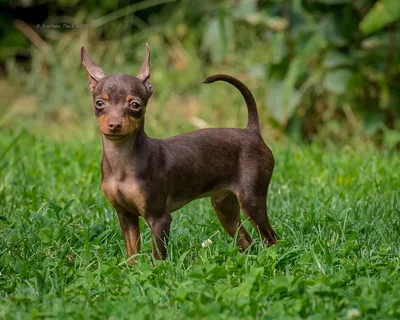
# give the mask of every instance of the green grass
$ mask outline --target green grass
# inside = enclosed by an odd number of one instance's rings
[[[213,319],[288,319],[292,318],[325,319],[395,319],[400,317],[400,223],[399,180],[400,157],[398,153],[389,153],[365,147],[361,148],[289,144],[272,146],[277,162],[269,194],[269,213],[272,223],[282,240],[270,248],[262,247],[254,230],[246,222],[246,226],[256,241],[247,253],[241,254],[219,224],[207,198],[193,202],[174,214],[167,261],[153,262],[150,256],[150,234],[147,226],[142,225],[143,253],[133,269],[125,263],[125,250],[116,215],[100,190],[100,167],[101,145],[99,137],[91,138],[84,136],[61,143],[30,134],[2,130],[0,142],[0,319],[50,318],[149,319],[185,319],[190,318]],[[213,239],[210,247],[202,249],[201,243],[208,238]]]

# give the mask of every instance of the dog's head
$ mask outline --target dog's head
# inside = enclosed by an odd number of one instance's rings
[[[143,121],[148,101],[153,91],[150,82],[150,50],[148,44],[146,44],[146,55],[137,77],[125,74],[117,74],[106,76],[101,68],[94,63],[89,56],[83,46],[81,49],[81,61],[87,72],[90,85],[89,85],[93,98],[93,108],[101,131],[106,138],[110,140],[121,140],[128,136],[136,133],[139,129]]]

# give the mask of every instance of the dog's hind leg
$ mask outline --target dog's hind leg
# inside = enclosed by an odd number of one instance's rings
[[[222,225],[229,235],[233,238],[237,237],[237,242],[240,247],[241,251],[246,250],[252,241],[251,237],[249,235],[242,224],[240,218],[240,213],[238,201],[234,193],[230,192],[220,196],[211,198],[211,201],[217,216]]]
[[[271,225],[268,218],[267,214],[266,195],[257,196],[245,191],[238,194],[239,203],[242,210],[245,216],[249,218],[253,225],[260,234],[262,238],[262,240],[268,244],[268,246],[275,244],[277,239],[279,239]]]

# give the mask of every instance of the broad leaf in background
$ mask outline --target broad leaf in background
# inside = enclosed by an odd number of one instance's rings
[[[241,0],[236,6],[232,8],[232,17],[241,19],[244,16],[253,14],[257,12],[257,1],[255,0]]]
[[[281,32],[276,32],[272,38],[268,48],[268,52],[270,57],[270,61],[274,64],[279,64],[284,58],[287,54],[287,47],[285,43],[285,36],[284,32],[280,31]]]
[[[350,70],[346,69],[340,69],[336,70],[333,70],[326,73],[323,81],[323,85],[325,89],[331,92],[339,95],[345,93],[348,84],[353,74],[354,73]]]
[[[365,17],[362,20],[359,25],[360,29],[364,34],[368,34],[379,30],[387,25],[400,19],[400,0],[383,0],[375,3],[375,4]]]
[[[320,33],[329,44],[336,47],[343,47],[348,45],[348,41],[342,34],[340,30],[340,22],[334,14],[328,14],[322,19],[321,19],[315,27],[315,32]]]
[[[331,50],[326,54],[324,59],[323,62],[323,67],[327,69],[331,69],[346,66],[350,66],[354,64],[354,61],[350,57],[339,52],[335,50]]]
[[[283,101],[283,83],[279,81],[271,81],[268,85],[265,103],[271,117],[275,119],[280,125],[285,122],[287,118],[286,113],[283,107],[284,102]]]
[[[4,60],[15,55],[22,54],[27,55],[28,51],[26,48],[28,41],[24,35],[18,30],[13,27],[11,27],[4,36],[0,37],[0,62],[6,61]]]
[[[217,17],[212,18],[210,22],[206,25],[202,39],[202,48],[205,52],[209,53],[212,61],[215,62],[220,62],[227,53],[231,44],[233,40],[233,22],[231,17],[222,13]]]
[[[389,148],[393,148],[400,144],[400,132],[397,130],[389,130],[389,129],[385,131],[384,138],[384,145]]]
[[[369,36],[368,38],[364,39],[361,43],[361,48],[370,50],[373,49],[387,49],[397,44],[393,43],[393,39],[399,39],[400,37],[400,32],[398,31],[399,32],[394,31],[386,32],[381,31],[379,34]]]
[[[303,71],[303,67],[300,59],[298,57],[293,59],[290,65],[286,75],[284,81],[280,82],[276,82],[271,84],[268,89],[266,103],[269,109],[272,117],[281,124],[286,125],[288,120],[293,114],[299,101],[298,94],[295,87],[296,81],[299,76]]]

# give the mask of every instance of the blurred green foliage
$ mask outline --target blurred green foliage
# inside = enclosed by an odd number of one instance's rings
[[[58,115],[60,103],[64,105],[63,113],[89,114],[81,108],[89,103],[84,77],[79,64],[79,47],[84,44],[106,71],[134,73],[143,55],[144,42],[149,42],[153,52],[153,79],[156,89],[154,100],[156,106],[153,116],[158,122],[152,130],[157,134],[174,133],[198,125],[200,121],[172,120],[164,115],[166,105],[203,104],[206,108],[195,107],[190,116],[212,125],[241,125],[245,116],[241,100],[215,92],[226,89],[219,86],[215,89],[200,89],[200,80],[212,72],[225,72],[239,77],[253,90],[258,102],[264,129],[276,136],[286,133],[308,139],[321,139],[346,140],[355,136],[362,140],[371,138],[389,148],[398,147],[400,142],[400,56],[397,44],[399,39],[400,1],[394,0],[202,0],[149,0],[132,2],[121,0],[108,1],[100,4],[94,1],[37,1],[27,0],[13,1],[11,5],[3,0],[0,48],[0,60],[13,84],[21,85],[35,100],[38,106],[33,113],[42,113],[43,117],[50,115],[52,120],[65,119],[65,115]],[[9,106],[10,112],[0,117],[0,125],[5,125],[13,112]],[[226,108],[226,104],[233,106],[227,113],[228,119],[215,108]],[[69,28],[80,24],[85,24],[80,28]],[[160,124],[164,129],[160,132],[156,131]]]

